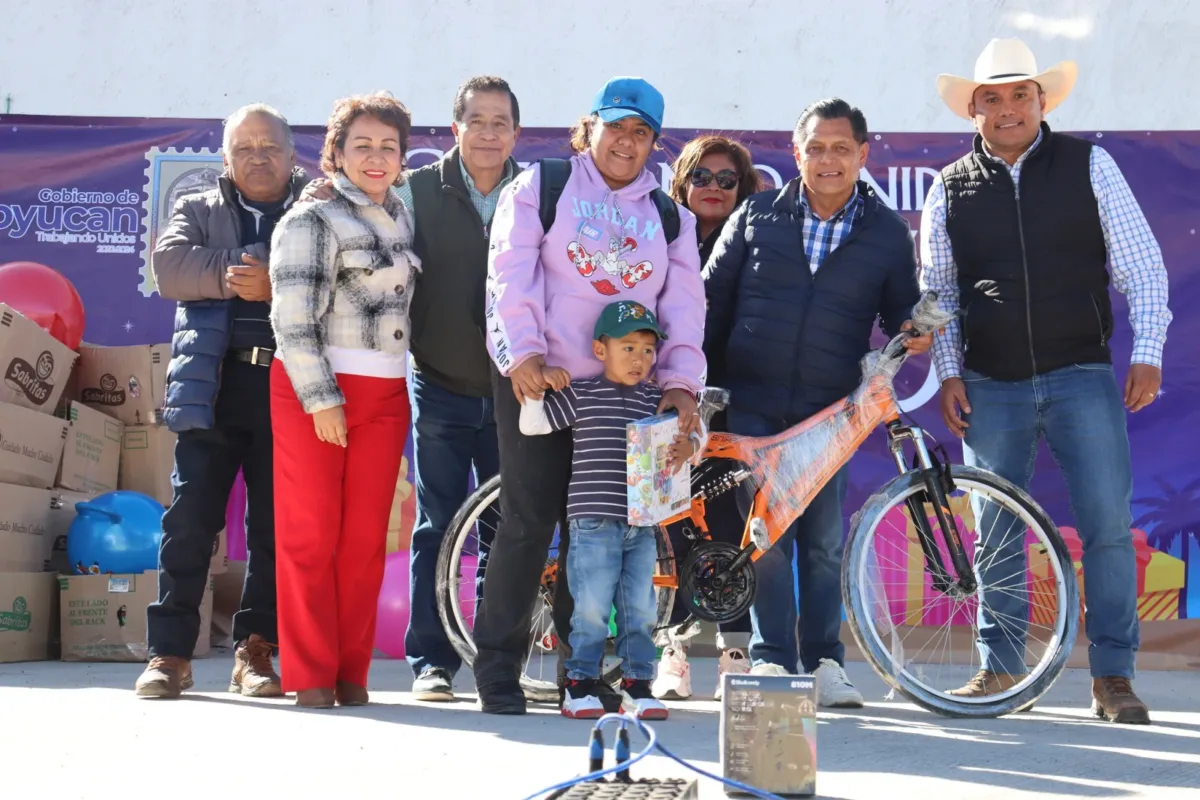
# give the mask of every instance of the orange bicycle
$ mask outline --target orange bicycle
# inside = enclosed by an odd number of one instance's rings
[[[1061,673],[1077,634],[1080,601],[1072,560],[1057,527],[1027,493],[989,471],[939,461],[927,446],[921,428],[903,424],[892,381],[907,357],[906,338],[941,328],[947,321],[930,293],[914,309],[913,326],[864,358],[863,381],[848,397],[778,435],[758,438],[711,432],[699,467],[694,472],[691,508],[659,524],[657,590],[661,642],[699,622],[736,620],[752,606],[756,591],[755,561],[781,539],[821,489],[851,458],[873,430],[882,425],[899,474],[873,495],[853,517],[844,547],[842,597],[848,622],[860,650],[887,684],[924,708],[948,716],[995,717],[1026,707],[1038,699]],[[438,562],[439,612],[450,640],[468,666],[476,654],[471,635],[477,590],[486,568],[486,551],[500,513],[498,476],[480,487],[466,502],[447,531]],[[521,684],[532,701],[557,701],[558,688],[552,608],[558,557],[551,549],[531,627],[530,648]],[[998,648],[1014,651],[1027,669],[1009,689],[979,698],[950,692],[969,680]],[[740,546],[714,540],[706,520],[706,502],[727,491],[738,491],[748,511]],[[666,527],[678,524],[695,544],[682,563],[676,561]],[[1000,595],[1019,596],[1028,612],[1020,617],[994,612],[988,598]],[[701,413],[706,422],[729,401],[726,391],[709,387],[702,396]],[[668,625],[677,592],[681,592],[691,615],[680,624]],[[606,680],[619,677],[619,662],[606,662]],[[904,451],[909,443],[915,452],[910,465]]]

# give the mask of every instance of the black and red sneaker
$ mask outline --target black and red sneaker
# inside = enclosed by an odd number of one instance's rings
[[[669,715],[669,710],[662,702],[653,696],[650,680],[624,679],[621,685],[624,699],[636,712],[637,718],[645,720],[666,720]]]
[[[561,709],[562,716],[574,719],[597,719],[605,714],[605,708],[600,698],[598,681],[594,679],[573,680],[568,678],[565,687],[565,694]]]

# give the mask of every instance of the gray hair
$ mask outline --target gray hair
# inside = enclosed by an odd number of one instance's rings
[[[222,150],[228,154],[232,132],[237,126],[249,116],[254,115],[262,115],[276,120],[283,128],[288,149],[294,151],[294,143],[292,130],[286,118],[275,108],[264,103],[252,103],[238,109],[225,119],[223,125],[224,129],[223,133]]]

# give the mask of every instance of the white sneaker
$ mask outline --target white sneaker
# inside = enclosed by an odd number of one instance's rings
[[[830,659],[821,659],[814,673],[819,706],[835,708],[862,708],[864,704],[863,697],[849,680],[842,666]]]
[[[650,680],[633,680],[627,679],[622,681],[622,706],[627,709],[633,711],[638,719],[645,720],[666,720],[669,716],[669,711],[666,706],[652,695]]]
[[[752,667],[749,674],[759,676],[769,676],[784,677],[794,674],[789,672],[784,668],[778,665],[771,663],[762,663]]]
[[[652,688],[653,697],[660,699],[675,700],[688,700],[691,695],[690,666],[687,661],[685,649],[678,646],[666,646],[663,651]]]
[[[730,648],[723,651],[718,661],[717,684],[714,697],[719,702],[723,697],[723,678],[724,674],[743,675],[750,673],[750,662],[743,650],[739,648]]]

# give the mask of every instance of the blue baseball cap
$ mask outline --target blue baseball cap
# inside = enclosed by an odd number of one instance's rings
[[[604,122],[614,122],[632,116],[637,116],[648,124],[657,135],[661,133],[664,110],[664,100],[662,94],[652,85],[640,77],[614,77],[609,80],[596,96],[592,104],[591,113],[598,115]]]

